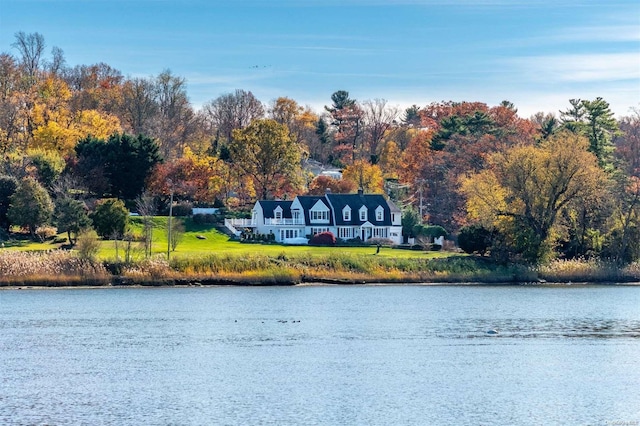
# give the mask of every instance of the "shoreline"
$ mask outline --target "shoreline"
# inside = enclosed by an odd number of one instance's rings
[[[295,283],[287,282],[244,282],[233,280],[201,279],[181,279],[177,280],[142,281],[116,282],[109,282],[102,285],[90,284],[80,284],[60,285],[40,282],[12,284],[0,284],[0,290],[36,290],[75,289],[130,289],[153,288],[200,288],[231,287],[314,287],[365,286],[412,286],[435,287],[587,287],[591,286],[604,287],[640,287],[640,281],[604,281],[600,280],[573,282],[569,281],[538,281],[534,282],[528,281],[462,281],[458,282],[448,281],[410,281],[358,280],[326,279],[303,281]]]

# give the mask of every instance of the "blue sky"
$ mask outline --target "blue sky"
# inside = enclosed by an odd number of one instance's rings
[[[358,101],[380,98],[403,108],[412,104],[423,106],[435,101],[481,101],[493,106],[505,99],[514,103],[524,118],[538,111],[551,112],[567,109],[571,98],[593,99],[599,95],[609,102],[617,116],[628,115],[631,107],[640,108],[640,2],[636,0],[339,0],[249,0],[243,1],[189,0],[0,0],[0,51],[17,53],[11,46],[18,31],[42,33],[47,43],[47,53],[53,45],[63,49],[69,66],[105,62],[128,76],[153,76],[167,69],[187,80],[189,98],[196,108],[220,95],[238,89],[249,90],[265,103],[285,95],[319,112],[336,90],[346,90]]]

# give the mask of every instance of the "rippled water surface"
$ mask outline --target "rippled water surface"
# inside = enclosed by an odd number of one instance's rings
[[[19,290],[0,290],[0,424],[167,424],[465,425],[640,424],[640,287],[522,287],[328,286],[318,287]]]

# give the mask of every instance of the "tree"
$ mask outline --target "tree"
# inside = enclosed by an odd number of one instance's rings
[[[611,226],[610,224],[611,231],[607,243],[607,254],[615,261],[620,264],[631,262],[640,259],[640,177],[634,176],[618,178],[614,194],[615,194],[616,203],[614,211],[610,218]]]
[[[185,226],[183,221],[179,219],[175,218],[171,221],[171,226],[170,239],[169,243],[171,248],[171,251],[175,251],[177,247],[182,241],[184,236],[185,230]]]
[[[32,237],[35,237],[36,228],[47,223],[51,218],[54,208],[53,203],[47,191],[33,178],[27,177],[21,181],[16,191],[10,198],[10,206],[8,212],[8,217],[11,223],[22,227],[29,230]]]
[[[156,210],[153,198],[147,193],[142,193],[136,200],[136,207],[140,216],[142,217],[143,227],[143,240],[145,255],[147,258],[151,256],[152,252],[153,230],[155,225],[153,219]]]
[[[260,101],[250,92],[238,89],[233,93],[224,94],[209,103],[204,105],[203,109],[206,117],[211,126],[214,136],[214,149],[218,150],[218,145],[231,142],[233,138],[233,132],[247,126],[253,121],[264,117],[264,107]]]
[[[101,237],[106,238],[112,235],[124,235],[128,224],[129,212],[122,201],[114,198],[105,199],[99,200],[93,212],[90,216],[95,230]]]
[[[106,142],[92,137],[88,137],[80,141],[75,148],[78,159],[77,171],[87,184],[100,195],[99,190],[119,198],[131,200],[136,198],[144,189],[146,180],[151,174],[155,165],[163,161],[158,146],[153,139],[143,135],[134,136],[116,133],[110,136]]]
[[[75,244],[77,240],[77,235],[82,231],[91,226],[91,220],[87,213],[85,204],[81,201],[69,198],[58,198],[55,203],[55,209],[54,213],[55,223],[59,232],[67,232],[68,240],[71,245]],[[76,235],[76,239],[72,238]]]
[[[393,126],[398,116],[398,108],[394,107],[389,107],[386,100],[382,99],[375,99],[363,102],[363,108],[365,127],[365,145],[368,150],[369,157],[374,158],[379,151],[380,146],[389,129]]]
[[[608,103],[599,97],[592,101],[582,100],[586,112],[587,134],[589,141],[589,150],[596,155],[601,167],[607,167],[611,166],[611,156],[613,152],[613,146],[612,139],[619,131],[618,125],[610,108]]]
[[[400,165],[402,158],[402,152],[396,142],[392,140],[388,140],[382,147],[380,151],[378,164],[382,171],[385,178],[399,179]]]
[[[32,166],[35,170],[35,178],[43,185],[48,188],[51,188],[54,183],[61,175],[65,166],[65,161],[59,153],[53,151],[38,149],[40,150],[32,150],[28,151],[29,160]]]
[[[408,208],[403,212],[401,220],[402,228],[402,233],[405,237],[410,238],[415,238],[414,231],[417,225],[421,224],[421,220],[420,215],[416,209],[412,208]]]
[[[507,150],[504,154],[498,153],[490,157],[488,169],[462,179],[461,190],[467,199],[467,209],[469,218],[490,228],[497,228],[512,238],[513,250],[523,255],[526,260],[537,261],[544,259],[550,252],[555,237],[553,231],[561,211],[571,207],[572,203],[586,199],[603,185],[605,177],[594,155],[587,151],[588,142],[583,136],[562,132],[551,137],[539,146],[518,146]]]
[[[298,179],[300,171],[300,149],[291,138],[286,127],[269,118],[255,121],[245,128],[233,131],[233,140],[229,146],[232,162],[240,168],[244,173],[252,178],[260,196],[264,199],[280,193],[287,184],[294,183]]]
[[[155,130],[153,134],[157,140],[163,158],[169,159],[175,156],[180,156],[188,140],[195,133],[196,123],[195,114],[188,100],[186,92],[186,83],[185,79],[172,74],[170,70],[164,70],[156,79],[156,97],[159,115],[155,124]]]
[[[346,167],[343,172],[343,180],[352,182],[357,188],[361,189],[366,193],[384,193],[384,183],[381,168],[377,165],[371,165],[367,160],[356,160],[353,164]]]
[[[593,153],[598,159],[599,165],[604,168],[611,168],[611,156],[613,152],[613,137],[619,133],[618,125],[610,108],[608,103],[599,97],[592,101],[576,99],[570,99],[571,108],[566,111],[561,112],[561,116],[564,128],[574,133],[585,135],[589,141],[589,151]]]
[[[155,165],[163,161],[159,151],[159,147],[153,139],[142,135],[134,136],[123,134],[114,134],[107,140],[107,157],[106,162],[112,189],[112,194],[122,199],[135,199],[144,189],[146,180],[150,175]]]
[[[154,118],[158,112],[159,107],[155,99],[155,84],[151,79],[137,78],[127,80],[124,84],[123,90],[124,120],[128,131],[134,134],[151,134]]]
[[[223,197],[224,179],[224,172],[225,166],[224,162],[215,157],[205,154],[197,155],[188,147],[184,149],[184,154],[181,158],[166,162],[158,165],[149,179],[147,187],[153,194],[168,196],[172,188],[177,199],[194,201],[201,203],[213,203],[215,199]]]
[[[483,256],[491,246],[492,242],[492,234],[490,230],[478,224],[473,224],[461,228],[458,237],[458,246],[464,251],[469,254],[474,253],[478,253]]]
[[[18,180],[11,176],[4,175],[0,175],[0,229],[8,231],[10,227],[10,222],[8,218],[8,212],[10,205],[11,196],[15,193],[19,185]]]
[[[408,126],[415,127],[419,126],[421,121],[420,112],[420,108],[415,104],[405,109],[404,113],[401,119],[404,125]]]
[[[110,115],[116,115],[119,117],[124,117],[123,110],[127,105],[123,103],[123,86],[124,78],[121,72],[105,63],[99,63],[90,65],[78,65],[71,69],[66,70],[64,74],[64,78],[72,91],[72,97],[70,101],[70,109],[75,112],[87,111],[91,110]],[[97,133],[92,135],[100,137]]]
[[[284,97],[280,97],[273,102],[269,110],[269,117],[281,124],[286,125],[292,138],[301,148],[305,146],[304,158],[308,157],[310,148],[317,145],[316,125],[319,117],[308,108],[305,109],[294,100]]]
[[[15,34],[16,40],[12,45],[14,47],[21,53],[21,64],[24,69],[27,76],[33,78],[40,69],[42,54],[44,53],[45,45],[44,37],[37,32],[28,34],[21,31]]]
[[[332,193],[344,194],[353,193],[356,189],[356,185],[351,180],[337,179],[324,175],[319,175],[313,179],[309,186],[308,195],[324,195],[328,190]]]
[[[640,109],[634,109],[631,115],[620,119],[620,132],[614,140],[616,149],[615,150],[616,157],[621,164],[627,175],[640,178]]]
[[[352,164],[357,158],[361,158],[362,154],[360,147],[364,130],[364,112],[354,99],[349,98],[349,92],[342,90],[333,93],[331,97],[333,103],[331,107],[324,107],[331,114],[332,120],[332,125],[335,129],[334,137],[335,145],[333,151],[336,158],[343,164]]]

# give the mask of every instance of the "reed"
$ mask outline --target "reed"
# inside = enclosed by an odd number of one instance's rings
[[[66,251],[58,250],[42,252],[10,251],[0,251],[0,285],[47,285],[51,286],[74,285],[80,285],[84,283],[88,285],[103,285],[108,283],[111,277],[104,266],[100,263],[85,259],[81,259]]]
[[[612,263],[594,259],[572,259],[568,260],[554,260],[537,268],[538,278],[551,282],[624,282],[640,280],[640,267],[638,263],[630,265],[626,267],[620,267]]]

